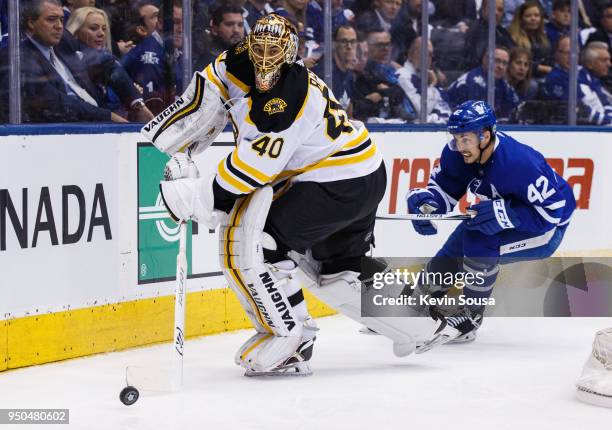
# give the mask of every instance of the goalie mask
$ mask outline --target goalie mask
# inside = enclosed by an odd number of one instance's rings
[[[291,65],[296,62],[298,45],[298,36],[295,27],[286,19],[276,14],[269,14],[259,19],[248,37],[248,47],[249,57],[254,66],[256,88],[262,92],[268,91],[279,81],[283,64]]]

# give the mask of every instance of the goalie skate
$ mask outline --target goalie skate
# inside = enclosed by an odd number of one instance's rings
[[[612,327],[598,332],[597,332],[593,345],[593,349],[591,354],[584,366],[581,376],[576,384],[577,390],[576,394],[578,399],[584,402],[599,406],[612,408]]]
[[[313,348],[316,337],[313,338],[302,343],[299,347],[295,354],[280,365],[273,369],[268,371],[256,371],[251,369],[247,369],[244,376],[251,377],[259,377],[263,376],[267,377],[304,376],[308,376],[312,374],[312,372],[309,361],[312,355]]]

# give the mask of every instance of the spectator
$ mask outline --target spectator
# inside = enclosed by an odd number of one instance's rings
[[[538,85],[532,78],[531,52],[523,47],[518,46],[510,49],[510,59],[508,68],[507,81],[514,89],[522,101],[532,100],[536,98],[538,91]]]
[[[531,51],[533,64],[533,76],[537,78],[542,78],[551,71],[551,46],[544,30],[544,11],[538,0],[527,0],[516,10],[513,20],[509,28],[510,34],[516,45],[524,47]]]
[[[344,24],[337,28],[334,34],[334,52],[332,68],[332,91],[337,100],[347,112],[349,116],[352,116],[352,107],[351,100],[354,89],[354,79],[353,70],[357,62],[357,46],[358,42],[356,30],[349,24]]]
[[[82,54],[82,59],[87,65],[92,82],[96,85],[97,99],[102,101],[101,106],[120,114],[130,111],[131,119],[140,122],[146,122],[153,118],[152,114],[144,104],[140,93],[127,73],[111,53],[110,26],[107,15],[103,10],[91,7],[83,7],[74,11],[66,25],[66,29],[80,41],[81,45],[79,50]]]
[[[321,45],[324,41],[324,25],[323,6],[324,0],[312,0],[308,3],[307,10],[307,23],[313,30],[314,40]],[[336,31],[339,26],[351,23],[354,19],[354,15],[352,11],[343,7],[343,0],[331,0],[332,16],[332,34]]]
[[[353,70],[355,74],[362,74],[364,71],[366,66],[369,59],[369,53],[367,39],[365,34],[358,31],[357,36],[358,42],[356,52],[356,58],[357,60]]]
[[[410,122],[416,118],[416,112],[405,93],[399,85],[396,70],[401,66],[391,63],[391,35],[385,31],[375,30],[368,33],[367,38],[369,59],[363,72],[357,77],[355,85],[355,93],[353,98],[354,106],[354,115],[357,119],[378,121],[382,120],[397,119]]]
[[[440,26],[446,28],[455,28],[464,33],[467,31],[472,22],[476,21],[476,0],[433,0],[433,4],[435,5],[435,12],[431,17],[431,22],[434,27]]]
[[[95,0],[64,0],[65,7],[63,7],[64,19],[64,23],[66,23],[70,17],[73,12],[77,9],[83,7],[95,7]]]
[[[587,40],[587,44],[595,41],[599,41],[607,44],[609,52],[612,56],[612,1],[609,1],[602,9],[602,14],[599,23],[600,24],[595,32],[591,34]],[[609,92],[612,91],[612,69],[608,74],[608,75],[601,79],[606,88]]]
[[[119,59],[135,46],[133,41],[128,37],[127,26],[130,16],[130,0],[111,0],[107,2],[105,1],[97,3],[99,7],[108,13],[111,29],[111,35],[112,53]]]
[[[360,31],[367,33],[375,29],[381,29],[390,33],[392,25],[398,14],[402,5],[403,0],[374,0],[373,4],[374,8],[365,12],[358,17],[356,21],[356,28]]]
[[[155,114],[161,112],[163,108],[174,101],[175,95],[181,90],[182,76],[182,71],[180,59],[180,51],[182,40],[178,35],[182,34],[182,11],[180,0],[175,0],[173,11],[174,29],[173,33],[177,35],[169,45],[175,54],[167,54],[162,36],[158,30],[160,26],[159,11],[151,2],[141,2],[136,4],[132,12],[129,32],[132,38],[137,40],[143,37],[140,42],[125,55],[121,60],[123,66],[135,83],[143,89],[143,97],[148,108]]]
[[[559,38],[554,54],[555,63],[551,71],[546,77],[542,88],[543,97],[548,100],[562,100],[567,101],[569,92],[568,84],[569,80],[570,58],[570,36],[564,35]]]
[[[505,0],[503,11],[503,15],[502,20],[497,22],[504,26],[504,27],[508,27],[512,21],[516,10],[523,4],[525,0]],[[482,12],[481,15],[482,18]]]
[[[258,19],[274,11],[267,0],[249,0],[245,3],[244,8],[247,12],[245,24],[245,33],[249,33],[255,24]],[[248,29],[246,28],[248,24]]]
[[[551,18],[549,22],[544,27],[552,49],[555,49],[560,36],[569,34],[571,17],[571,0],[556,0],[553,4]]]
[[[600,79],[607,74],[607,70],[610,66],[610,56],[606,44],[602,42],[591,42],[582,53],[582,59],[583,67],[579,69],[578,76],[577,99],[587,113],[587,122],[596,125],[612,125],[612,97],[608,91],[603,88]],[[567,101],[569,93],[570,40],[568,36],[562,36],[559,40],[555,54],[556,65],[546,79],[544,86],[544,97],[549,100],[556,100]]]
[[[96,92],[85,67],[75,52],[57,49],[64,33],[62,5],[56,0],[28,0],[22,7],[22,24],[26,37],[21,44],[22,103],[25,122],[65,122],[88,121],[106,121],[127,122],[123,118],[100,106],[100,101],[96,99]],[[3,99],[0,103],[5,108],[7,101],[7,95],[2,93]],[[5,55],[0,55],[0,60],[7,61]],[[2,85],[2,92],[7,91],[7,85]]]
[[[408,57],[402,68],[398,69],[398,80],[400,85],[409,98],[417,113],[420,114],[421,104],[421,78],[420,74],[421,66],[421,37],[417,37],[413,42],[408,51]],[[428,51],[430,68],[428,70],[427,109],[427,123],[446,123],[451,113],[450,109],[447,102],[444,98],[443,91],[438,87],[439,75],[431,66],[434,48],[431,42],[428,43]]]
[[[4,48],[4,47],[8,46],[8,29],[9,25],[8,20],[8,0],[0,0],[0,49]]]
[[[198,62],[197,70],[201,70],[217,58],[223,52],[227,50],[244,38],[245,34],[244,25],[244,21],[241,9],[235,6],[222,5],[212,11],[210,34],[210,46],[208,52],[204,52],[204,59]]]
[[[496,38],[496,45],[510,49],[515,45],[508,31],[501,24],[504,8],[504,0],[483,0],[478,21],[471,26],[466,35],[465,49],[464,54],[465,61],[464,70],[478,67],[488,47],[488,7],[489,1],[495,1],[496,7],[496,26],[495,30]]]
[[[393,44],[392,59],[401,63],[405,62],[405,56],[410,46],[414,40],[421,32],[421,15],[423,0],[406,0],[395,21],[391,29],[392,42]],[[433,12],[433,4],[426,0],[429,8],[429,15],[431,16]],[[431,34],[433,27],[429,25],[428,30]]]
[[[309,0],[281,0],[279,7],[275,8],[275,13],[276,13],[290,20],[296,27],[299,31],[303,31],[307,40],[314,40],[313,28],[307,24],[306,8]]]
[[[447,91],[449,104],[453,109],[464,101],[471,100],[487,100],[487,88],[488,53],[485,52],[482,58],[482,65],[462,75],[454,82],[449,87]],[[505,47],[499,46],[495,49],[494,79],[495,81],[495,110],[500,118],[509,118],[512,112],[518,105],[520,100],[518,95],[505,79],[509,62],[509,52]]]

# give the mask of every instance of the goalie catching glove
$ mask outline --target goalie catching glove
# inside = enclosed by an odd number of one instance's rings
[[[195,179],[191,178],[185,178],[176,180],[160,182],[160,191],[163,202],[171,217],[175,222],[193,220],[204,225],[211,230],[216,228],[226,214],[214,208],[213,182],[215,178],[214,173],[209,176]]]
[[[178,152],[188,152],[192,154],[200,153],[210,145],[224,128],[227,122],[227,114],[224,103],[216,86],[206,79],[200,72],[196,72],[190,84],[180,98],[158,115],[141,129],[141,134],[161,151],[171,156]]]

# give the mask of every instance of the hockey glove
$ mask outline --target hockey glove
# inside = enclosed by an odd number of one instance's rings
[[[439,208],[439,204],[435,200],[433,195],[429,190],[421,188],[422,189],[414,189],[409,192],[407,199],[408,212],[412,214],[419,214],[417,213],[427,214],[436,212]],[[416,232],[422,235],[433,235],[437,233],[437,226],[430,221],[426,220],[413,220],[412,223]]]
[[[517,215],[511,208],[508,202],[502,199],[483,201],[470,207],[469,209],[477,212],[476,216],[465,223],[468,230],[476,230],[488,235],[495,235],[506,229],[514,229],[520,225],[520,221]]]
[[[166,164],[163,174],[165,181],[169,181],[186,178],[197,179],[199,176],[199,172],[197,167],[190,157],[186,154],[181,152],[176,152]]]

